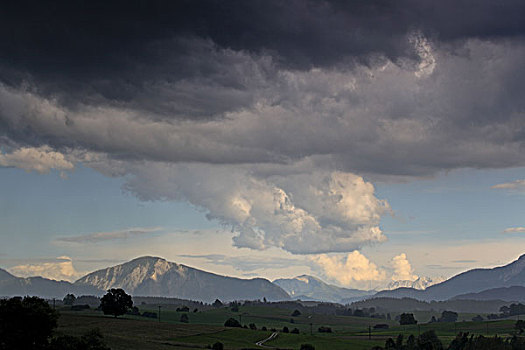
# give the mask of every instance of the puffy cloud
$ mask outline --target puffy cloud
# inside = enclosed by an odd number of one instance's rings
[[[388,203],[375,197],[373,185],[354,174],[338,172],[323,172],[317,171],[311,174],[294,174],[259,177],[253,171],[225,166],[200,164],[180,164],[174,165],[150,164],[129,170],[135,177],[127,181],[126,188],[145,200],[185,200],[205,210],[208,218],[218,220],[222,223],[232,227],[236,235],[233,239],[235,246],[261,250],[276,247],[298,254],[352,251],[370,243],[381,242],[386,239],[379,227],[380,217],[390,210]]]
[[[505,233],[524,233],[525,231],[525,227],[510,227],[512,228],[507,228],[502,232]]]
[[[413,273],[413,269],[407,258],[406,253],[401,253],[393,258],[391,262],[394,269],[394,272],[391,278],[394,281],[402,280],[404,281],[408,280],[409,281],[414,281],[418,279],[418,276]]]
[[[57,242],[78,243],[94,243],[112,240],[122,239],[126,239],[158,232],[164,229],[160,227],[144,228],[132,228],[121,230],[106,232],[98,232],[82,235],[77,236],[61,237],[56,239]]]
[[[64,170],[74,170],[74,164],[65,157],[62,153],[54,151],[48,146],[42,146],[40,147],[22,147],[10,153],[0,153],[0,166],[21,168],[29,172],[32,171],[36,171],[40,173],[47,173],[52,169],[63,171]]]
[[[321,268],[322,274],[344,286],[355,286],[367,287],[369,281],[384,281],[386,278],[386,272],[378,268],[378,267],[358,251],[354,251],[345,256],[332,256],[324,254],[311,258]]]
[[[519,191],[525,191],[525,179],[519,179],[521,180],[516,180],[512,182],[497,184],[492,186],[491,188],[494,189],[516,190]]]
[[[46,278],[57,280],[61,280],[74,281],[82,274],[75,270],[71,257],[61,256],[56,259],[56,261],[18,265],[7,269],[13,274],[20,277],[25,277],[40,276]]]

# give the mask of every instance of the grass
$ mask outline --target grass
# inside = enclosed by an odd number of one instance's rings
[[[185,313],[168,308],[161,310],[161,323],[154,319],[150,319],[137,316],[127,316],[117,319],[103,315],[99,312],[90,310],[80,312],[62,311],[57,332],[62,334],[81,335],[94,328],[99,328],[104,336],[106,342],[113,350],[156,349],[188,349],[205,348],[216,342],[224,343],[225,349],[240,349],[257,348],[255,342],[267,338],[271,333],[270,328],[281,330],[285,326],[291,330],[298,327],[300,334],[280,333],[278,337],[265,345],[286,349],[299,349],[300,345],[306,343],[314,345],[316,350],[369,349],[376,345],[384,345],[386,339],[402,334],[407,337],[411,334],[415,335],[433,329],[446,346],[460,331],[472,334],[510,336],[514,333],[515,320],[505,320],[478,322],[437,323],[426,323],[418,325],[399,326],[395,321],[345,316],[303,314],[297,317],[290,317],[292,310],[259,306],[242,306],[238,312],[233,312],[227,307],[196,312],[187,312],[190,323],[180,323],[180,316]],[[242,324],[256,323],[258,330],[223,327],[224,321],[231,317],[242,320]],[[386,330],[373,330],[369,340],[368,327],[378,323],[386,323],[391,327]],[[152,305],[140,305],[140,311],[158,312],[158,308]],[[317,328],[321,326],[332,327],[333,333],[318,333]],[[260,330],[262,326],[268,327],[268,331]]]

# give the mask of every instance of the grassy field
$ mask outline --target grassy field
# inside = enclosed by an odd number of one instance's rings
[[[292,310],[258,306],[242,306],[238,312],[233,312],[228,308],[220,308],[197,312],[188,312],[189,323],[180,323],[180,317],[183,313],[168,308],[161,310],[161,321],[137,316],[127,316],[116,319],[91,310],[79,312],[61,310],[58,333],[73,335],[80,335],[94,328],[99,328],[104,336],[106,343],[114,350],[155,349],[187,349],[206,348],[216,342],[222,342],[226,349],[239,349],[258,348],[255,343],[270,336],[272,327],[280,331],[285,326],[291,330],[297,327],[301,334],[288,334],[280,332],[279,336],[265,345],[285,349],[299,349],[300,345],[306,343],[314,345],[317,350],[360,349],[369,349],[376,345],[383,345],[389,337],[395,338],[400,333],[407,337],[411,334],[417,335],[431,329],[435,331],[444,344],[448,344],[459,331],[473,334],[511,336],[514,332],[515,320],[503,320],[482,322],[432,323],[407,326],[399,326],[395,321],[356,317],[309,314],[304,313],[297,317],[290,317]],[[231,317],[241,321],[244,326],[254,322],[259,330],[223,327],[224,321]],[[372,330],[370,340],[368,328],[378,323],[386,323],[391,327],[386,330]],[[152,305],[140,305],[140,311],[158,312],[158,308]],[[333,333],[320,333],[316,330],[321,326],[332,327]],[[472,315],[460,315],[459,319],[466,319]],[[269,331],[260,330],[264,325]]]

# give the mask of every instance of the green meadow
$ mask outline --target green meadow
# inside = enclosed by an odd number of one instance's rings
[[[173,308],[164,306],[161,310],[161,322],[156,319],[127,315],[117,318],[105,316],[100,312],[92,310],[82,311],[59,310],[61,314],[57,334],[80,335],[95,327],[100,329],[108,346],[114,350],[153,349],[189,349],[208,348],[216,342],[222,342],[226,349],[237,349],[260,348],[255,343],[270,336],[272,327],[280,332],[277,338],[265,343],[266,346],[284,349],[299,349],[302,344],[308,343],[314,345],[317,350],[360,349],[370,349],[376,345],[384,345],[386,339],[402,334],[407,337],[411,334],[416,335],[433,329],[446,346],[459,332],[492,336],[496,334],[503,337],[514,335],[515,320],[504,320],[477,322],[435,323],[423,323],[418,325],[400,326],[396,321],[361,317],[314,314],[304,313],[296,317],[290,316],[293,310],[266,306],[242,306],[236,313],[225,307],[195,312],[178,312]],[[224,322],[229,318],[240,320],[243,325],[256,324],[257,330],[224,327]],[[158,312],[158,307],[154,305],[140,305],[139,311]],[[300,334],[282,333],[283,326],[291,330],[295,328],[299,329]],[[389,324],[389,329],[374,330],[373,326],[380,323]],[[332,328],[332,333],[319,333],[318,328],[322,326]],[[189,323],[179,322],[182,314],[188,315]],[[459,320],[473,317],[469,314],[459,314]],[[264,325],[268,330],[260,330]]]

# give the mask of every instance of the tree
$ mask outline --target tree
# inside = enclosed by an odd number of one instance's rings
[[[223,306],[223,303],[218,299],[216,299],[212,305],[213,307],[218,308]]]
[[[236,319],[232,318],[229,318],[229,319],[225,321],[224,326],[227,327],[242,327],[240,323]]]
[[[472,321],[477,322],[482,322],[484,320],[482,316],[478,314],[478,315],[472,318]]]
[[[284,326],[282,330],[283,333],[289,333],[289,331],[288,327]]]
[[[296,317],[301,315],[301,312],[299,310],[295,309],[291,315],[292,317]]]
[[[313,345],[309,344],[301,344],[300,349],[301,350],[315,350],[315,347]]]
[[[187,323],[189,323],[189,318],[187,314],[182,314],[180,318],[180,322]]]
[[[443,311],[441,316],[438,321],[441,322],[456,322],[458,318],[458,313],[451,311]]]
[[[103,337],[99,329],[94,329],[86,334],[79,337],[64,335],[59,336],[53,339],[52,340],[49,347],[49,350],[110,350],[103,341]]]
[[[417,342],[419,349],[424,350],[442,350],[443,346],[441,342],[433,330],[431,330],[423,333],[418,337]]]
[[[114,315],[115,318],[126,313],[133,306],[133,302],[131,296],[127,294],[124,290],[119,288],[115,289],[114,288],[108,290],[107,294],[102,297],[101,300],[100,308],[104,313],[106,315]]]
[[[76,299],[76,298],[74,294],[67,294],[63,299],[63,304],[65,305],[69,305],[69,306],[73,305]]]
[[[417,322],[415,319],[413,314],[411,313],[401,313],[399,321],[400,325],[404,325],[417,324]]]
[[[254,323],[250,323],[249,326],[250,329],[253,330],[257,330],[257,328],[255,324]]]
[[[525,328],[525,321],[523,320],[518,320],[515,324],[515,329],[521,334],[522,334]]]
[[[33,350],[46,348],[53,331],[57,326],[58,313],[50,307],[46,301],[37,297],[16,297],[4,300],[0,300],[0,349],[24,349]]]
[[[295,334],[299,334],[300,332],[298,328],[295,328],[291,330],[290,333]]]

